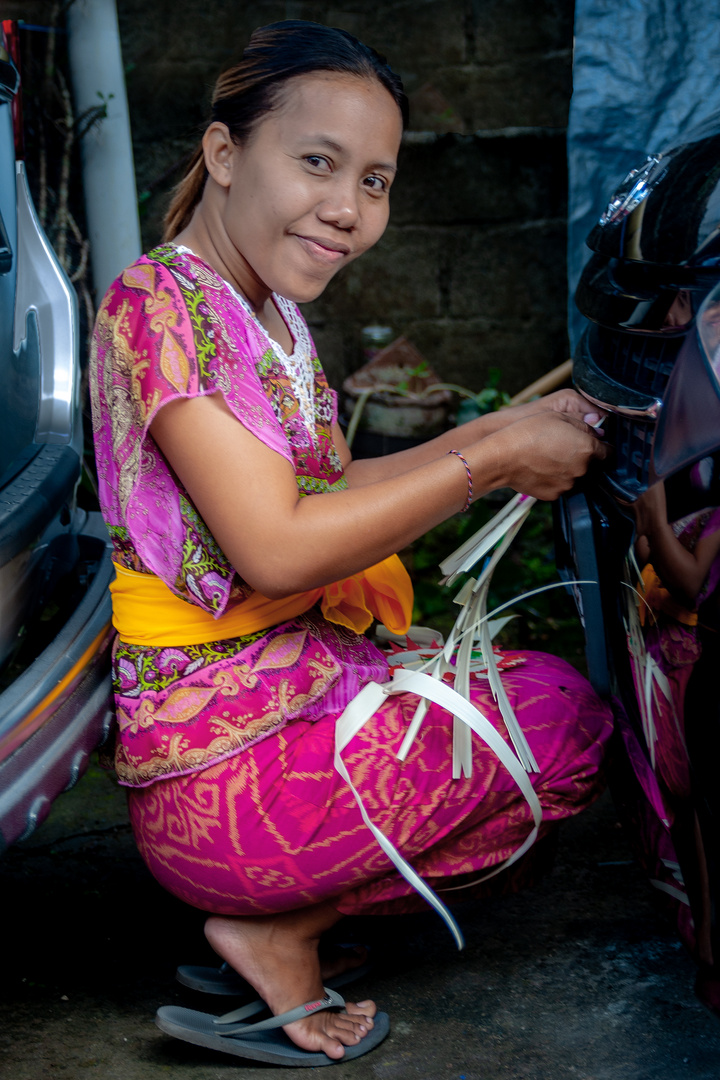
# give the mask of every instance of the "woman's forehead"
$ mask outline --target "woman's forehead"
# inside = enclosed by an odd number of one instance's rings
[[[285,84],[277,106],[267,118],[285,136],[300,141],[306,138],[325,141],[343,149],[359,141],[369,141],[376,145],[386,145],[386,156],[395,161],[402,133],[402,119],[399,107],[385,87],[375,78],[332,72],[318,72],[294,77]]]

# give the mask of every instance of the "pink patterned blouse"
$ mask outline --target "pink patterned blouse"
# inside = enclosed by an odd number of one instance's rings
[[[331,433],[338,411],[299,309],[281,297],[274,298],[296,344],[290,358],[272,341],[246,304],[217,273],[189,250],[165,244],[130,266],[110,287],[98,312],[91,360],[90,383],[100,501],[118,563],[136,571],[157,574],[179,598],[217,616],[252,592],[233,568],[150,435],[148,427],[166,401],[220,392],[238,421],[264,443],[293,464],[300,496],[342,489],[347,485]],[[331,624],[314,612],[255,636],[192,646],[147,647],[116,642],[113,669],[119,733],[114,763],[121,783],[143,787],[159,779],[197,771],[242,751],[296,718],[314,719],[342,708],[368,679],[384,679],[387,667],[380,653],[365,639]]]

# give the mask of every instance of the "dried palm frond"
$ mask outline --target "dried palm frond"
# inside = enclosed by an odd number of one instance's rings
[[[531,809],[534,824],[527,838],[509,858],[482,877],[485,881],[518,860],[536,841],[543,812],[527,773],[540,771],[502,683],[492,637],[509,619],[491,618],[512,604],[555,587],[589,582],[554,583],[534,589],[488,613],[488,595],[493,572],[524,523],[536,499],[518,494],[489,522],[439,564],[447,586],[485,560],[478,575],[467,580],[453,600],[461,609],[445,642],[419,646],[409,639],[405,649],[393,644],[390,660],[392,680],[384,685],[370,683],[350,702],[336,723],[335,767],[353,791],[364,821],[398,870],[443,918],[461,949],[464,943],[457,924],[440,898],[429,888],[370,819],[342,761],[342,750],[389,695],[410,692],[418,696],[419,702],[397,755],[404,761],[432,703],[438,704],[453,716],[453,778],[472,775],[472,731],[490,747],[514,779]],[[487,678],[512,743],[512,750],[484,715],[471,703],[471,676]],[[453,687],[445,680],[452,674]]]

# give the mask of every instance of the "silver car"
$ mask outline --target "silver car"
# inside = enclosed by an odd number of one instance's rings
[[[100,514],[79,509],[76,498],[82,459],[77,299],[38,221],[28,187],[23,160],[17,160],[13,116],[20,79],[8,51],[0,40],[0,385],[0,738],[0,853],[17,840],[26,838],[48,813],[54,799],[79,779],[94,748],[106,737],[113,716],[109,661],[112,632],[108,586],[113,574],[108,538]]]

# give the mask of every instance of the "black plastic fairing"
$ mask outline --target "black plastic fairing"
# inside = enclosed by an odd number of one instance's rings
[[[676,265],[711,262],[720,256],[720,121],[720,111],[702,127],[702,139],[689,132],[689,142],[669,149],[650,160],[656,163],[647,167],[646,188],[629,213],[607,214],[613,204],[590,233],[587,243],[592,250],[611,258],[632,259],[649,263]]]
[[[720,449],[720,387],[701,344],[697,331],[693,330],[685,341],[667,388],[665,402],[658,421],[652,454],[651,479],[664,479],[686,466]]]

